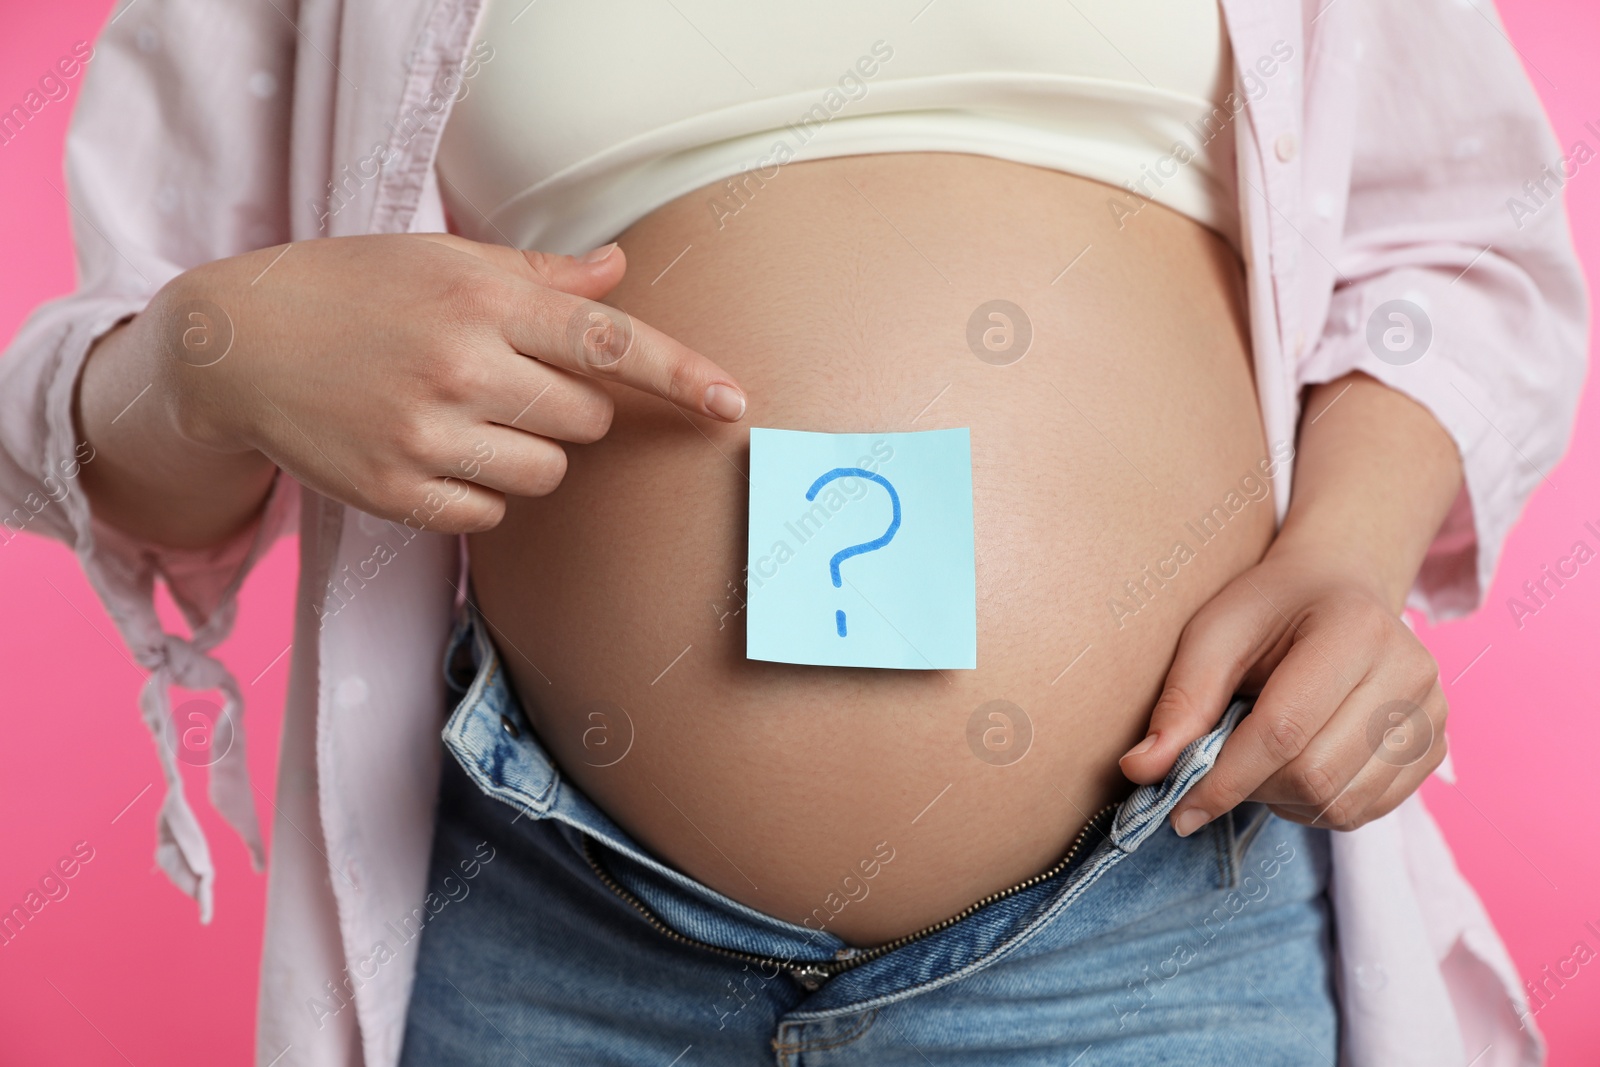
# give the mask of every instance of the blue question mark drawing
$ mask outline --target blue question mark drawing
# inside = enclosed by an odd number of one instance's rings
[[[898,432],[828,433],[756,426],[749,430],[747,566],[743,591],[744,651],[747,661],[907,671],[975,670],[978,644],[971,432],[966,428]],[[741,607],[731,602],[717,607],[719,622],[729,607]]]
[[[889,494],[893,510],[892,521],[884,534],[870,541],[846,547],[835,553],[830,560],[830,572],[833,586],[842,588],[840,566],[843,561],[854,556],[882,549],[890,543],[901,525],[902,515],[899,496],[893,485],[880,475],[860,468],[836,468],[819,477],[808,490],[805,499],[811,502],[826,484],[837,479],[847,477],[859,477],[868,479],[884,487]],[[846,619],[844,610],[836,610],[837,633],[841,638],[847,636]]]

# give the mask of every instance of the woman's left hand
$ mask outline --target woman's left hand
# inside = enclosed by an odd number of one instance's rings
[[[1149,735],[1120,760],[1125,776],[1138,783],[1160,782],[1185,746],[1214,728],[1236,691],[1260,693],[1253,708],[1227,740],[1213,768],[1188,793],[1172,814],[1173,828],[1184,837],[1246,800],[1263,802],[1282,817],[1304,824],[1350,831],[1391,811],[1416,789],[1444,758],[1446,706],[1434,658],[1390,607],[1381,591],[1328,545],[1296,545],[1279,538],[1264,560],[1226,585],[1185,627],[1163,692],[1153,712]]]

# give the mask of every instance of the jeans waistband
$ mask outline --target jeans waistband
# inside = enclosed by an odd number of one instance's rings
[[[1138,788],[1117,807],[1109,825],[1090,826],[1090,834],[1071,866],[909,943],[842,972],[821,985],[818,975],[858,952],[834,934],[778,919],[723,895],[649,854],[562,775],[539,741],[508,680],[482,617],[468,604],[457,621],[444,662],[447,684],[459,698],[443,730],[443,743],[479,789],[531,818],[556,825],[573,848],[590,856],[585,838],[605,848],[604,870],[678,936],[733,953],[779,961],[807,989],[817,989],[802,1014],[815,1018],[870,1007],[956,980],[1014,954],[1026,952],[1105,873],[1155,835],[1183,795],[1211,768],[1228,735],[1253,704],[1253,698],[1237,697],[1211,732],[1186,747],[1163,782]]]

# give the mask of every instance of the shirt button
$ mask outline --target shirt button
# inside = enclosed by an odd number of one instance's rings
[[[1276,155],[1280,162],[1288,163],[1297,155],[1298,143],[1296,136],[1291,132],[1285,132],[1276,139],[1275,146]]]
[[[508,735],[515,739],[520,737],[520,731],[516,724],[508,715],[501,714],[501,723],[504,730]]]

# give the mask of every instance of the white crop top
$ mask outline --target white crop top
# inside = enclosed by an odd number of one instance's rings
[[[475,239],[558,253],[578,253],[612,239],[656,208],[688,192],[748,171],[769,180],[786,161],[901,151],[943,151],[985,155],[1067,172],[1107,183],[1108,214],[1139,208],[1128,188],[1216,230],[1238,247],[1230,51],[1216,0],[933,0],[918,13],[919,0],[816,0],[803,4],[752,3],[747,0],[489,0],[466,79],[441,140],[441,191],[455,231]],[[729,215],[740,205],[730,190],[720,200]],[[707,211],[717,214],[718,197],[707,195]]]

